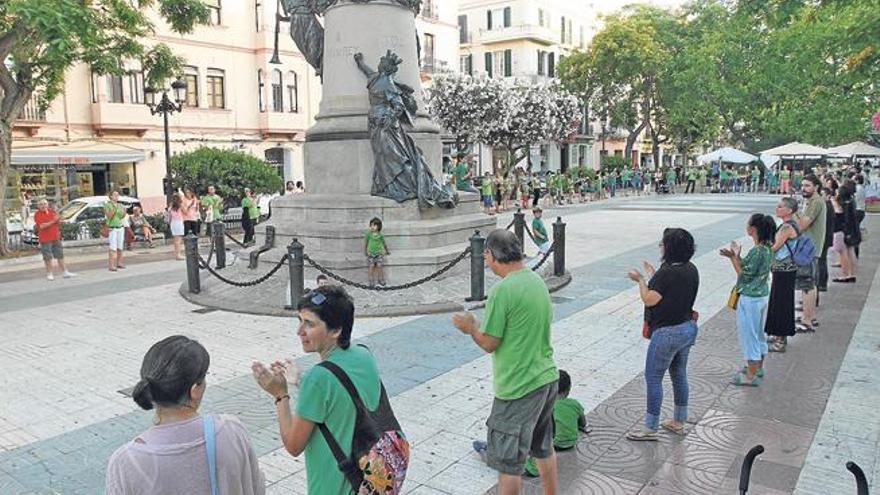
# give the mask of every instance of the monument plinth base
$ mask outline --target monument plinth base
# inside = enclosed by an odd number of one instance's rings
[[[280,197],[273,201],[271,224],[275,227],[276,239],[275,248],[260,257],[264,265],[276,263],[286,252],[287,245],[295,238],[305,246],[305,253],[319,264],[344,277],[357,282],[368,282],[367,262],[364,253],[364,235],[372,218],[377,217],[383,221],[383,232],[391,255],[386,258],[385,268],[386,280],[390,286],[415,280],[433,273],[454,259],[469,246],[469,237],[478,229],[485,237],[496,225],[495,219],[480,212],[479,195],[471,193],[460,193],[460,204],[454,209],[418,209],[416,200],[401,203],[378,197],[363,195],[341,197],[337,195],[296,195]],[[469,268],[468,262],[462,262],[443,276],[466,273]],[[307,265],[306,277],[313,279],[318,273]]]

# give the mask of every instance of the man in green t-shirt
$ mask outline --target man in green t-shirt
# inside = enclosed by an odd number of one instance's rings
[[[691,194],[695,193],[696,186],[697,172],[692,162],[691,162],[687,170],[687,184],[685,194],[691,193]]]
[[[205,209],[205,221],[207,225],[207,231],[210,236],[212,232],[212,224],[217,221],[221,221],[223,202],[222,198],[218,195],[216,193],[215,187],[212,185],[207,187],[207,194],[200,199],[200,203]]]
[[[486,172],[484,175],[481,185],[481,196],[486,214],[492,214],[493,188],[493,183],[494,179],[490,173]]]
[[[821,255],[825,241],[826,217],[827,211],[825,202],[819,193],[820,182],[816,176],[812,174],[803,178],[801,185],[801,191],[804,198],[804,206],[797,215],[798,227],[803,235],[809,238],[814,245],[814,257],[810,265],[799,266],[796,278],[796,289],[803,292],[803,309],[801,320],[797,326],[800,331],[805,332],[813,331],[818,322],[816,318],[817,291],[816,282],[818,275],[818,259]]]
[[[126,206],[119,202],[119,192],[114,190],[109,194],[108,201],[103,204],[103,210],[105,217],[105,224],[107,228],[109,253],[108,264],[109,270],[114,272],[120,269],[125,269],[125,265],[123,265],[123,253],[125,246],[125,228],[124,220],[127,214]]]
[[[241,222],[244,233],[244,242],[245,246],[254,242],[254,228],[258,221],[260,215],[260,211],[256,201],[250,188],[245,188],[245,195],[241,202],[242,212]]]
[[[499,472],[499,493],[519,493],[522,485],[521,477],[527,457],[531,454],[535,458],[546,493],[556,493],[556,459],[553,447],[553,407],[557,394],[558,371],[554,362],[550,330],[553,317],[549,291],[541,277],[525,266],[518,238],[513,233],[503,229],[497,229],[489,234],[486,243],[486,261],[491,270],[502,279],[490,289],[483,322],[480,326],[471,312],[453,314],[452,323],[463,333],[470,336],[481,349],[492,354],[494,401],[491,413],[487,421],[487,465]]]
[[[539,207],[533,207],[533,214],[534,216],[531,227],[534,241],[540,250],[541,254],[545,254],[549,250],[551,246],[548,234],[542,219],[542,209]]]

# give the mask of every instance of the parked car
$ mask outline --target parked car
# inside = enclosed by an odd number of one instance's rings
[[[102,221],[105,217],[103,206],[108,200],[108,196],[92,196],[78,198],[73,200],[61,208],[58,213],[63,223],[72,224],[76,223],[85,225],[86,221]],[[37,243],[37,237],[33,230],[33,220],[32,216],[25,225],[22,237],[23,242],[33,244]],[[136,198],[125,196],[119,196],[119,203],[125,206],[128,213],[131,213],[133,206],[141,206],[139,200]]]

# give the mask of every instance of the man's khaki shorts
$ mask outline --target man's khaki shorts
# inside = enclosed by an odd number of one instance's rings
[[[53,259],[63,259],[63,249],[61,241],[50,241],[44,242],[39,244],[39,249],[42,255],[44,261],[49,261]]]
[[[551,456],[554,452],[553,443],[553,410],[558,390],[558,382],[556,381],[541,387],[521,398],[512,400],[495,399],[487,422],[488,430],[488,438],[487,463],[489,467],[503,474],[520,475],[524,472],[524,465],[529,455],[537,459],[543,459]]]

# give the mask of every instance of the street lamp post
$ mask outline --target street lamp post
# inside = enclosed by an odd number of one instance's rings
[[[169,115],[178,112],[182,112],[183,105],[186,100],[187,86],[185,82],[180,80],[176,80],[171,84],[174,100],[168,97],[168,89],[158,89],[151,87],[145,88],[146,103],[150,110],[152,115],[160,113],[163,115],[163,122],[165,150],[165,162],[166,170],[164,190],[166,198],[167,204],[171,204],[171,198],[173,191],[171,184],[170,163],[171,156],[170,149],[169,120]],[[157,103],[156,99],[161,90],[161,98]]]

